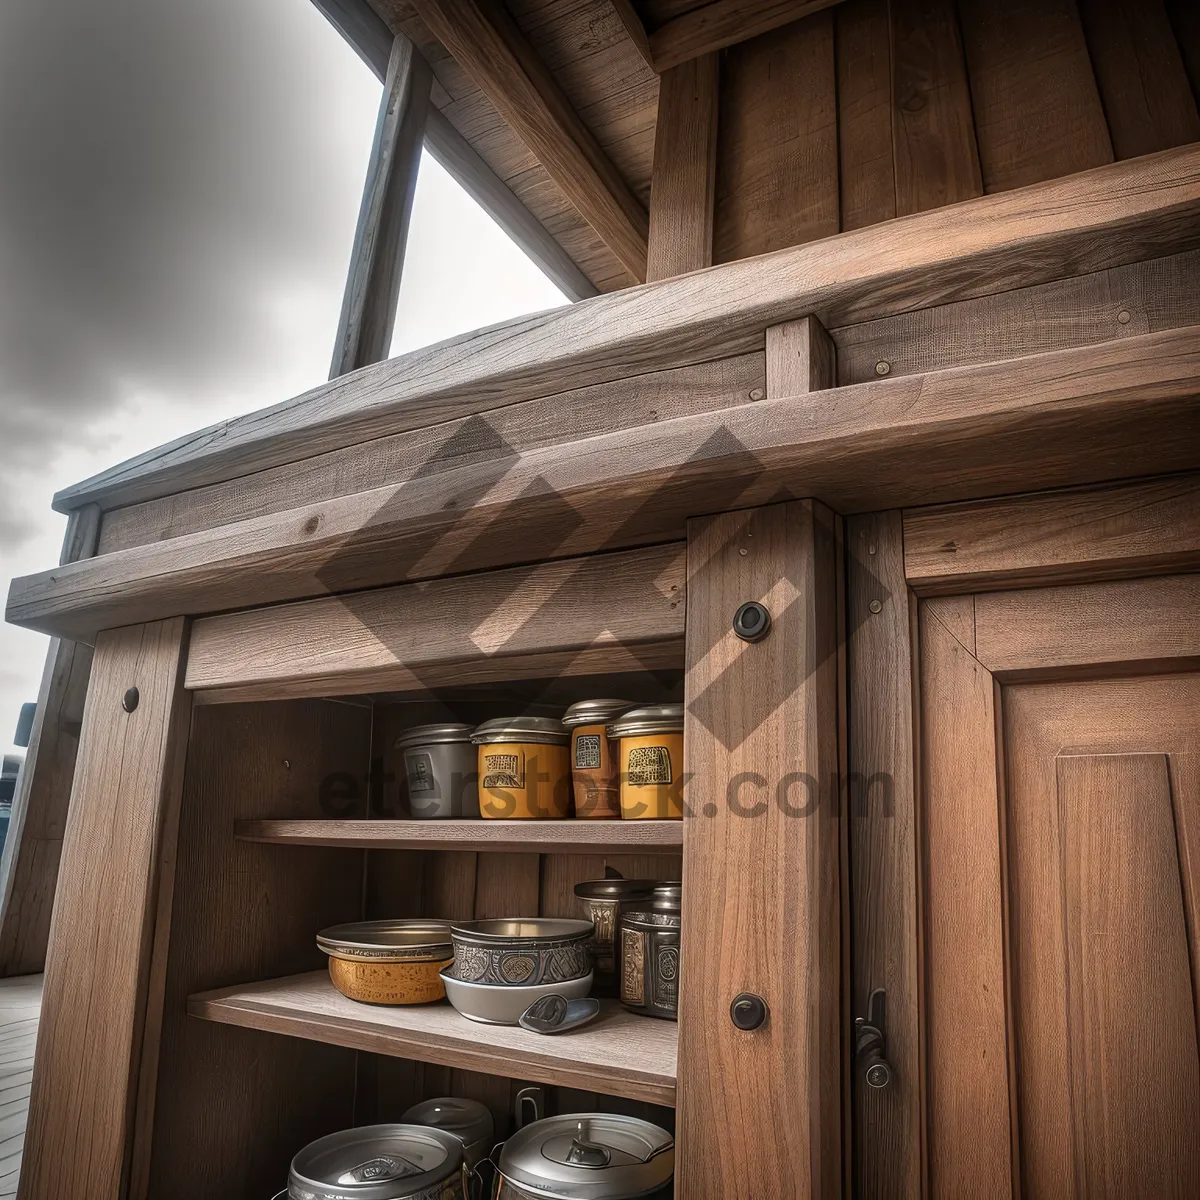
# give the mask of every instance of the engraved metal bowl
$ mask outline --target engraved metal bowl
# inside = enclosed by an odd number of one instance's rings
[[[590,974],[592,970],[591,944],[594,933],[593,922],[552,918],[514,918],[497,920],[486,920],[454,925],[451,931],[454,950],[453,975],[460,981],[510,987],[522,987],[570,982]]]

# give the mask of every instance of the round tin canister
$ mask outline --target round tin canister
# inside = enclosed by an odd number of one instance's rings
[[[675,881],[656,885],[650,904],[637,910],[623,911],[621,922],[621,956],[620,999],[626,1007],[643,1014],[674,1020],[678,1020],[681,910],[681,885]]]
[[[414,727],[398,737],[393,746],[402,753],[407,781],[411,816],[417,819],[453,818],[479,818],[477,755],[471,740],[472,726],[459,723],[440,723]]]
[[[401,1117],[401,1123],[432,1127],[454,1134],[464,1144],[467,1167],[473,1169],[488,1155],[494,1144],[494,1120],[489,1109],[478,1101],[455,1097],[439,1097],[424,1101],[408,1109]]]
[[[292,1160],[287,1195],[290,1200],[467,1200],[463,1143],[450,1132],[419,1125],[390,1124],[347,1129],[322,1137],[304,1147]]]
[[[487,721],[473,731],[472,740],[477,747],[481,815],[485,818],[560,819],[568,816],[570,804],[570,777],[569,732],[559,719],[540,717],[514,717]]]
[[[425,920],[383,920],[358,922],[328,928],[317,935],[318,946],[329,956],[329,974],[334,985],[344,996],[360,1002],[387,1005],[423,1004],[445,999],[445,989],[439,974],[454,958],[449,922]]]
[[[595,927],[593,950],[595,978],[594,994],[604,996],[618,995],[620,918],[624,906],[643,907],[642,901],[649,901],[655,886],[654,880],[598,879],[575,884],[574,891],[581,904],[586,919],[592,921]]]
[[[554,1116],[531,1123],[517,1132],[504,1144],[498,1156],[493,1200],[635,1200],[669,1200],[673,1193],[674,1140],[666,1130],[636,1117],[604,1113],[578,1113]]]
[[[591,946],[594,930],[591,922],[545,917],[480,920],[453,925],[454,976],[465,983],[520,987],[569,982],[592,974]]]
[[[608,737],[619,740],[621,815],[623,819],[682,819],[683,755],[683,704],[663,704],[634,709],[607,725]]]
[[[618,745],[608,737],[606,726],[617,717],[635,707],[631,702],[617,699],[600,699],[577,702],[569,707],[563,717],[563,724],[571,730],[571,766],[575,817],[583,819],[614,819],[620,817],[619,758]]]

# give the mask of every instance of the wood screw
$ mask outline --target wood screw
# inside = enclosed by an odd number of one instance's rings
[[[1131,314],[1126,310],[1121,310],[1117,315],[1117,319],[1120,324],[1125,325],[1129,323],[1131,319]]]
[[[875,366],[875,372],[877,376],[883,377],[888,375],[891,370],[891,363],[886,360],[879,360]]]
[[[869,608],[872,613],[877,614],[881,612],[882,608],[882,603],[877,599],[870,601]]]
[[[139,689],[135,686],[128,688],[122,699],[122,708],[127,713],[131,713],[135,711],[138,706],[140,698]]]
[[[754,388],[749,393],[749,399],[752,401],[761,401],[764,397],[765,393],[763,389],[759,388]]]

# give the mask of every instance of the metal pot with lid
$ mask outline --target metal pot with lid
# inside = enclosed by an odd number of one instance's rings
[[[386,1124],[343,1130],[320,1138],[303,1148],[292,1161],[287,1192],[288,1200],[466,1200],[466,1189],[463,1144],[457,1136],[440,1129],[408,1124]]]
[[[469,1168],[473,1168],[488,1155],[494,1144],[494,1120],[489,1109],[478,1101],[456,1097],[440,1097],[424,1101],[408,1109],[401,1117],[403,1123],[437,1128],[454,1134],[464,1144],[466,1161]]]
[[[666,1130],[640,1119],[616,1114],[580,1113],[547,1118],[524,1127],[504,1144],[498,1158],[493,1200],[636,1200],[669,1200],[673,1192],[674,1140]]]

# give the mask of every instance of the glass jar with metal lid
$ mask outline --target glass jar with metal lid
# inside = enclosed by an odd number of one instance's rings
[[[570,783],[569,732],[559,719],[533,716],[488,720],[474,730],[472,740],[477,747],[481,815],[485,818],[558,819],[568,816],[570,804]]]
[[[401,1117],[402,1123],[437,1128],[453,1134],[464,1144],[466,1166],[472,1169],[487,1157],[494,1144],[494,1119],[489,1109],[478,1101],[455,1097],[439,1097],[424,1101],[408,1109]]]
[[[393,1124],[348,1129],[320,1138],[306,1146],[293,1159],[289,1175],[288,1200],[467,1200],[463,1143],[450,1132],[417,1125]]]
[[[620,786],[620,805],[622,819],[682,819],[683,755],[683,705],[671,703],[642,707],[626,712],[607,726],[607,737],[619,740]]]
[[[618,746],[609,739],[606,728],[608,723],[636,706],[629,701],[613,699],[598,699],[577,702],[569,707],[563,717],[563,724],[571,730],[571,765],[575,817],[583,819],[615,819],[620,817],[619,761]]]
[[[463,723],[445,722],[412,727],[397,738],[393,747],[403,755],[411,816],[417,819],[479,818],[477,754],[471,739],[473,727]]]
[[[547,1118],[524,1127],[505,1143],[498,1158],[493,1200],[631,1200],[669,1200],[673,1193],[674,1140],[666,1130],[635,1117],[598,1113],[578,1113]]]
[[[650,903],[623,912],[621,920],[621,959],[620,998],[625,1007],[645,1015],[677,1020],[680,966],[681,886],[677,881],[656,884]]]

